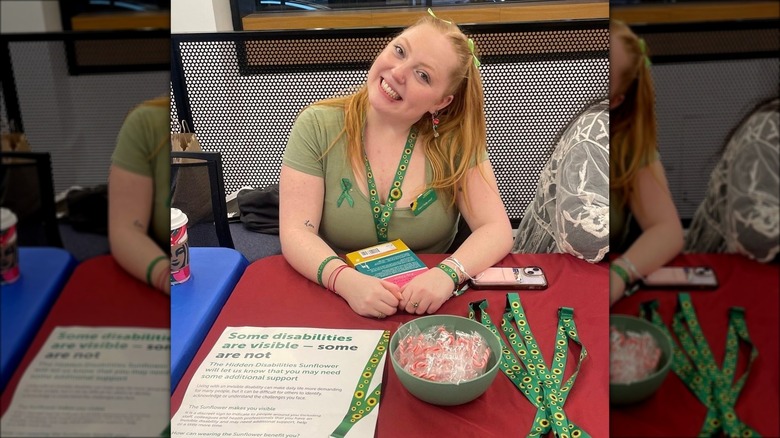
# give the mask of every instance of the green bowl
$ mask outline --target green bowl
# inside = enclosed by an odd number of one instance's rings
[[[661,356],[657,370],[644,379],[627,384],[615,383],[610,382],[610,403],[614,405],[622,405],[634,403],[647,399],[659,388],[665,379],[671,367],[673,354],[671,341],[665,333],[647,320],[632,316],[613,314],[610,318],[610,325],[623,332],[628,331],[641,332],[646,331],[655,339],[658,346],[661,350]]]
[[[501,347],[498,339],[488,328],[477,322],[463,317],[450,315],[432,315],[415,319],[401,326],[391,337],[389,350],[392,363],[395,372],[404,387],[412,394],[421,400],[435,405],[450,406],[464,404],[477,398],[487,390],[493,381],[499,369]],[[490,354],[485,373],[477,378],[459,383],[460,384],[436,382],[417,377],[407,372],[396,360],[394,353],[402,336],[407,334],[409,324],[415,324],[421,332],[432,326],[443,325],[450,330],[479,333],[487,342],[490,349]]]

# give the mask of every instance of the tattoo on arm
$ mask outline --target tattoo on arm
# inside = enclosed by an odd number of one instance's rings
[[[314,224],[312,224],[310,220],[309,221],[308,219],[304,222],[305,226],[309,227],[313,229],[315,228]]]
[[[133,222],[134,227],[138,228],[139,230],[146,231],[146,227],[137,219]]]

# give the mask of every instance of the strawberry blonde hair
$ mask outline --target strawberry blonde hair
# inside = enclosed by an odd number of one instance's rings
[[[426,15],[406,30],[425,25],[430,26],[442,33],[451,43],[457,57],[457,67],[450,75],[450,85],[444,95],[453,94],[453,101],[439,112],[438,138],[434,137],[430,114],[426,113],[414,124],[433,171],[431,187],[451,196],[451,206],[455,203],[456,191],[466,192],[465,176],[470,167],[487,153],[483,87],[479,70],[475,64],[475,56],[469,47],[468,37],[457,26],[447,21]],[[368,91],[365,83],[355,94],[324,100],[313,104],[344,108],[345,125],[342,131],[328,148],[325,155],[341,137],[347,135],[347,158],[356,176],[364,176],[362,131],[368,107]]]
[[[628,67],[619,73],[620,80],[616,89],[611,90],[613,96],[624,95],[624,99],[620,105],[610,110],[610,188],[621,195],[620,199],[625,203],[633,193],[637,173],[640,169],[657,158],[657,127],[655,111],[655,95],[648,57],[644,44],[625,23],[615,20],[610,20],[610,35],[621,42],[629,60]],[[623,208],[624,204],[617,207]]]

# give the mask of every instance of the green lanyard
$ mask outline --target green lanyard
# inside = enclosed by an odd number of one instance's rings
[[[758,351],[750,339],[744,316],[744,308],[732,307],[729,313],[729,323],[726,340],[726,349],[722,369],[719,370],[698,322],[689,294],[681,292],[678,296],[678,306],[672,321],[672,328],[682,348],[672,341],[673,357],[672,368],[691,391],[707,408],[707,415],[699,435],[704,437],[717,436],[721,431],[729,436],[756,437],[761,435],[738,419],[734,410],[737,398],[747,379],[751,367],[758,355]],[[657,299],[640,304],[640,316],[649,320],[673,339],[657,310],[658,306]],[[732,386],[739,350],[739,340],[750,346],[751,351],[749,361],[744,373]]]
[[[573,309],[566,307],[559,307],[553,367],[547,367],[531,331],[517,293],[509,293],[507,297],[507,303],[501,326],[512,348],[507,346],[487,312],[487,300],[469,303],[469,318],[475,320],[478,312],[480,322],[487,327],[498,337],[502,347],[501,369],[530,402],[538,409],[528,437],[540,437],[552,431],[557,437],[589,438],[588,433],[567,419],[563,406],[579,372],[582,363],[588,352],[579,340],[573,318]],[[576,369],[569,379],[561,387],[568,349],[568,339],[577,344],[581,349]],[[512,320],[516,325],[518,330],[513,329]]]
[[[381,382],[370,391],[369,385],[375,373],[379,363],[387,348],[390,336],[389,331],[384,331],[372,354],[367,363],[355,389],[350,407],[342,421],[337,427],[329,436],[332,438],[343,438],[357,422],[369,414],[379,403],[381,396]]]
[[[364,161],[366,169],[368,190],[376,231],[378,242],[388,242],[388,229],[390,220],[393,213],[395,204],[402,196],[401,186],[406,173],[415,144],[417,136],[417,129],[413,126],[409,133],[386,203],[383,207],[379,201],[378,191],[376,185],[367,155],[364,152]]]

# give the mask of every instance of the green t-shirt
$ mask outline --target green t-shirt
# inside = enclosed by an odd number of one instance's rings
[[[112,156],[112,163],[125,170],[153,179],[153,206],[149,234],[153,239],[164,251],[168,251],[170,239],[170,117],[169,108],[160,106],[142,105],[133,110],[126,119],[119,133],[116,147]]]
[[[313,106],[304,110],[297,119],[291,132],[283,159],[284,164],[303,173],[324,178],[325,182],[325,196],[319,235],[338,253],[347,253],[375,245],[378,241],[369,199],[357,186],[355,176],[346,156],[346,136],[342,137],[324,157],[320,159],[326,149],[340,133],[344,124],[343,109],[321,106]],[[456,208],[448,208],[450,200],[438,192],[438,199],[416,216],[409,206],[396,206],[389,224],[388,241],[400,239],[416,253],[444,253],[453,241],[456,233],[459,214]],[[354,202],[353,207],[345,200],[337,207],[337,202],[342,193],[342,178],[347,178],[351,183],[350,195]],[[430,183],[432,176],[431,164],[426,160],[426,183]],[[406,181],[401,189],[406,189]]]
[[[610,218],[610,251],[614,253],[622,253],[626,252],[633,242],[638,238],[642,231],[632,214],[627,200],[622,200],[622,195],[618,192],[610,189],[610,200],[609,204]],[[656,152],[655,159],[643,164],[645,167],[660,159],[658,152]],[[622,207],[617,206],[622,205]]]

